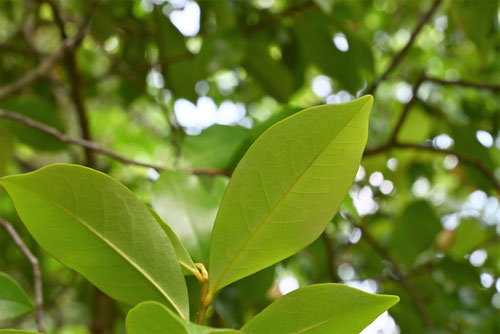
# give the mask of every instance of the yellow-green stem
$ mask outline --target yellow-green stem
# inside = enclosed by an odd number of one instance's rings
[[[200,282],[201,290],[199,309],[198,310],[196,324],[203,325],[205,321],[206,313],[208,308],[212,302],[213,298],[213,294],[209,292],[209,276],[208,272],[205,267],[202,263],[195,263],[200,272],[202,276],[196,276]]]

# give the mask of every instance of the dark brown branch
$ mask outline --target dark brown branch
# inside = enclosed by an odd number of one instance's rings
[[[494,92],[500,92],[500,85],[491,84],[487,83],[479,83],[461,80],[448,80],[426,76],[424,81],[428,81],[436,83],[441,85],[448,86],[457,86],[474,88],[484,90],[488,90]]]
[[[355,219],[352,216],[345,212],[341,212],[341,215],[351,223],[355,227],[359,228],[362,232],[362,240],[365,240],[372,248],[376,252],[384,259],[390,263],[394,273],[404,288],[408,293],[420,316],[426,328],[429,329],[434,327],[432,320],[426,310],[423,302],[417,290],[405,273],[397,261],[392,256],[389,251],[377,242],[364,227],[363,225],[357,223]]]
[[[430,19],[433,15],[439,6],[442,0],[435,0],[430,8],[422,17],[413,31],[408,41],[404,47],[396,54],[387,68],[382,74],[379,78],[378,77],[369,89],[368,88],[367,94],[373,94],[377,88],[380,83],[385,80],[388,76],[399,64],[404,57],[408,52],[418,36],[422,29],[425,25]]]
[[[71,96],[77,112],[82,138],[91,142],[92,139],[89,126],[89,122],[83,94],[83,83],[76,59],[76,47],[65,49],[64,51],[66,63],[71,83]],[[54,20],[59,28],[62,39],[67,40],[68,36],[65,29],[65,25],[62,16],[61,8],[56,0],[45,0],[51,6],[54,16]],[[89,167],[96,168],[96,160],[93,151],[87,148],[84,148],[86,163]],[[94,0],[92,7],[98,1]]]
[[[85,20],[80,26],[78,32],[73,36],[64,40],[60,48],[54,53],[46,58],[35,68],[27,73],[16,81],[6,86],[0,88],[0,100],[7,98],[19,92],[31,84],[45,76],[53,67],[56,63],[64,54],[66,49],[72,49],[79,45],[85,36],[86,35],[88,23],[90,19],[90,15],[93,9],[93,6],[91,6]]]
[[[453,155],[457,157],[459,161],[461,161],[473,166],[479,170],[491,183],[496,190],[500,193],[500,182],[495,176],[493,172],[478,160],[474,158],[460,153],[454,150],[448,149],[441,149],[430,145],[409,143],[392,142],[370,149],[366,149],[363,156],[367,156],[389,151],[393,149],[410,149],[415,150],[432,152],[440,154]]]
[[[54,128],[17,113],[7,111],[0,109],[0,118],[10,119],[43,132],[55,138],[63,143],[80,146],[89,149],[98,154],[105,155],[113,159],[121,162],[125,164],[133,165],[151,168],[157,171],[167,170],[168,168],[159,165],[151,164],[127,158],[105,147],[100,146],[94,142],[83,139],[74,138],[66,135]],[[203,175],[223,175],[230,176],[230,173],[226,171],[214,169],[193,169],[195,168],[183,170],[186,172]]]
[[[0,218],[0,224],[5,228],[7,232],[11,237],[16,245],[21,251],[30,263],[32,267],[34,285],[35,307],[35,312],[37,327],[38,331],[45,332],[44,320],[43,317],[43,299],[42,280],[42,276],[39,264],[39,261],[33,254],[23,241],[12,225],[4,219]]]

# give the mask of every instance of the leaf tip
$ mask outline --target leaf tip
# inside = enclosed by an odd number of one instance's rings
[[[395,295],[384,295],[382,296],[386,297],[388,305],[390,305],[386,308],[388,309],[392,307],[398,303],[399,303],[400,299],[400,297]]]
[[[371,110],[371,108],[374,102],[374,98],[373,95],[369,94],[363,96],[358,99],[360,102],[364,102],[364,104],[368,106]]]

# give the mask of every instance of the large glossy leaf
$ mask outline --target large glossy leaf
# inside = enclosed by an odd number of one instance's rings
[[[237,333],[241,333],[240,331],[229,329],[218,329],[204,326],[200,326],[193,323],[184,321],[174,313],[163,305],[156,302],[144,302],[134,307],[127,315],[126,322],[127,334],[143,334],[145,333],[152,334],[214,334],[218,333],[222,334]]]
[[[210,261],[211,289],[214,291],[279,261],[291,255],[308,245],[318,237],[335,214],[353,181],[358,168],[367,137],[369,115],[373,101],[372,96],[365,96],[349,103],[316,107],[304,110],[278,123],[266,131],[250,148],[236,168],[225,194],[214,227],[211,244]]]
[[[33,311],[34,307],[26,294],[19,284],[7,274],[0,272],[0,320],[10,319]]]
[[[187,291],[181,269],[170,240],[147,208],[125,187],[107,175],[82,166],[58,164],[49,166],[28,174],[3,177],[0,181],[12,198],[20,217],[38,243],[62,263],[79,272],[104,292],[116,299],[129,304],[135,304],[147,300],[156,300],[170,305],[186,319],[189,313]]]
[[[217,177],[214,181],[213,191],[209,191],[205,185],[201,181],[199,176],[173,171],[164,171],[154,185],[152,201],[152,206],[156,211],[172,228],[179,237],[189,252],[197,262],[207,263],[211,233],[216,214],[225,189],[226,182],[225,178]]]
[[[296,290],[280,298],[244,325],[241,331],[247,334],[261,334],[265,333],[282,334],[356,334],[372,322],[382,313],[397,303],[400,299],[396,296],[370,294],[341,284],[318,284]]]

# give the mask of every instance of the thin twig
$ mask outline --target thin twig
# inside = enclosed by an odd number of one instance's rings
[[[6,86],[0,88],[0,100],[7,98],[19,92],[31,84],[45,76],[53,67],[56,63],[64,54],[66,49],[72,49],[79,45],[85,36],[90,18],[90,14],[95,6],[91,6],[85,20],[80,26],[78,32],[73,36],[64,40],[60,48],[54,53],[46,58],[35,68],[27,73],[16,81]]]
[[[422,73],[417,80],[412,89],[412,96],[409,102],[405,104],[404,108],[400,117],[397,123],[389,140],[389,142],[396,142],[399,133],[413,105],[414,105],[418,98],[417,96],[418,90],[423,82],[425,77],[425,75],[422,71]]]
[[[63,143],[84,147],[89,149],[98,154],[105,155],[113,159],[121,162],[125,164],[133,165],[151,168],[157,171],[167,170],[168,168],[159,165],[151,164],[131,159],[121,155],[105,147],[99,145],[94,142],[83,139],[74,138],[66,135],[60,132],[56,129],[45,124],[36,121],[20,114],[0,109],[0,118],[10,119],[23,124],[27,126],[41,131],[55,138]],[[194,168],[190,169],[185,169],[184,171],[192,174],[211,175],[221,175],[230,176],[230,172],[216,169],[203,169]]]
[[[23,241],[12,225],[7,221],[1,218],[0,219],[0,223],[6,230],[13,240],[16,245],[21,251],[30,263],[32,267],[34,285],[35,307],[35,312],[37,327],[40,332],[45,332],[45,328],[43,314],[43,299],[42,280],[42,276],[39,264],[39,260],[33,254]]]
[[[89,122],[83,94],[83,83],[77,63],[75,52],[77,48],[68,48],[64,50],[65,58],[71,84],[71,96],[77,112],[82,138],[91,142],[92,139],[90,131]],[[68,38],[66,31],[61,8],[56,0],[43,0],[48,2],[54,15],[54,19],[60,31],[60,34],[63,40]],[[92,150],[84,148],[86,163],[89,167],[96,168],[96,160]],[[94,0],[90,7],[94,8],[98,0]],[[88,12],[92,13],[92,10]]]
[[[417,290],[404,272],[399,264],[388,251],[388,250],[378,243],[362,225],[357,223],[353,217],[346,212],[341,212],[341,215],[346,219],[354,226],[360,229],[362,233],[362,237],[380,256],[391,264],[394,273],[410,296],[412,301],[414,304],[427,329],[433,328],[434,326],[433,322],[425,308],[422,300]]]
[[[382,74],[379,78],[378,77],[369,89],[368,88],[367,94],[373,94],[380,83],[385,80],[390,73],[396,68],[407,53],[415,41],[422,29],[425,25],[430,19],[439,6],[442,0],[434,0],[433,4],[429,9],[422,17],[413,31],[408,41],[404,47],[396,54],[387,68]]]
[[[458,86],[474,88],[484,90],[488,90],[494,92],[500,92],[500,85],[485,83],[480,83],[461,80],[447,80],[433,77],[429,77],[425,76],[425,81],[428,81],[436,83],[441,85],[448,86]]]
[[[387,143],[371,149],[366,149],[363,156],[368,156],[378,154],[389,151],[395,149],[407,149],[432,152],[440,154],[453,155],[457,157],[459,161],[464,162],[478,169],[491,183],[496,190],[500,193],[500,182],[495,176],[493,172],[480,161],[475,158],[468,156],[454,150],[450,149],[445,149],[437,148],[433,146],[424,144],[406,143],[397,142]]]

